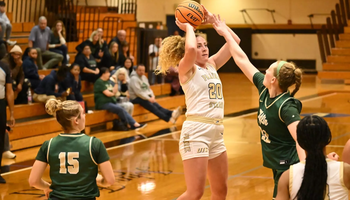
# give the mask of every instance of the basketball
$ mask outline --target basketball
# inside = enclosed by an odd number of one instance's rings
[[[175,12],[175,16],[180,22],[184,23],[188,23],[192,25],[194,27],[196,27],[200,25],[204,19],[204,10],[202,6],[198,3],[194,1],[185,1],[178,5]]]

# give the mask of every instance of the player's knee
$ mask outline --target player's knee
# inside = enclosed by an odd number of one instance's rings
[[[194,200],[200,200],[204,193],[204,188],[203,190],[199,190],[195,191],[192,192],[188,195],[189,199]]]
[[[224,184],[219,187],[212,188],[212,195],[216,196],[216,199],[226,199],[227,191],[228,191],[227,186],[227,184]]]

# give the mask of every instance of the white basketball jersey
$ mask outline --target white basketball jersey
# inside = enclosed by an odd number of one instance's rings
[[[326,190],[325,200],[348,200],[348,190],[344,184],[343,179],[343,162],[339,162],[328,159],[327,160],[327,171],[328,175],[327,180],[327,186]],[[298,192],[302,183],[305,166],[305,162],[301,162],[294,165],[290,166],[290,178],[289,182],[290,194],[290,199],[294,199]]]
[[[207,117],[211,118],[222,119],[224,115],[224,99],[222,89],[222,84],[217,72],[214,67],[207,63],[206,69],[200,67],[195,64],[195,69],[192,75],[186,83],[182,84],[182,88],[185,94],[187,109],[186,116],[196,116]]]

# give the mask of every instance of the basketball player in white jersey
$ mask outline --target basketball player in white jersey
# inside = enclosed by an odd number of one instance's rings
[[[181,195],[177,200],[189,200],[200,199],[204,193],[206,176],[208,172],[212,199],[219,200],[226,198],[227,190],[227,185],[228,169],[226,149],[223,139],[223,135],[224,99],[222,91],[222,84],[217,72],[229,59],[231,56],[227,43],[215,54],[209,58],[209,51],[207,46],[207,42],[203,37],[195,35],[193,27],[187,23],[182,23],[176,19],[177,26],[186,32],[186,37],[174,36],[168,37],[163,41],[160,53],[159,72],[164,73],[172,66],[178,66],[179,75],[179,79],[185,94],[187,108],[186,119],[183,125],[179,145],[180,152],[182,157],[187,188],[186,192]],[[205,9],[206,23],[213,23],[214,19],[213,15]],[[239,43],[240,39],[230,30],[235,41]]]
[[[276,200],[324,200],[348,200],[348,191],[350,188],[350,166],[346,163],[335,161],[330,159],[326,159],[325,152],[325,148],[331,141],[331,133],[326,121],[322,118],[318,116],[307,116],[300,121],[297,127],[297,139],[299,144],[305,151],[307,156],[306,160],[290,166],[290,169],[284,172],[279,180],[278,191]]]

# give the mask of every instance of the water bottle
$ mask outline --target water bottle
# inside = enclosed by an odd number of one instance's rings
[[[28,104],[32,104],[33,100],[32,102],[32,96],[30,87],[28,87],[27,95],[28,99]]]

